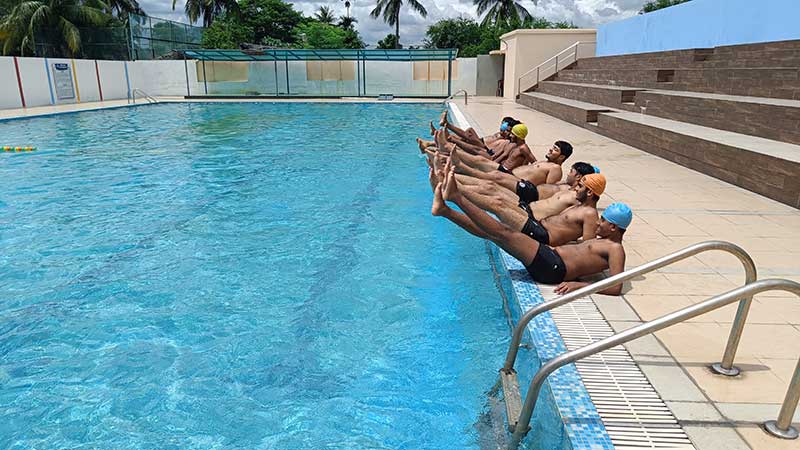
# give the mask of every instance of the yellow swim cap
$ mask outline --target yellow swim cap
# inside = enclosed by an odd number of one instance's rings
[[[525,140],[525,139],[528,134],[528,129],[526,125],[520,123],[514,126],[511,131],[513,135],[520,139]]]

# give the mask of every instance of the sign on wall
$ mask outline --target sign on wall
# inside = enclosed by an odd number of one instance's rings
[[[53,80],[55,88],[56,94],[58,100],[75,99],[75,93],[73,83],[72,74],[69,63],[53,63],[52,68]]]

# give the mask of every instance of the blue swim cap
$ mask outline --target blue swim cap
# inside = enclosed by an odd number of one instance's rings
[[[605,209],[602,214],[602,218],[611,223],[623,229],[627,229],[633,219],[631,209],[626,204],[617,202],[612,204]]]
[[[600,173],[600,169],[596,166],[592,166],[594,170],[594,173]]]
[[[508,130],[509,126],[510,125],[506,122],[502,122],[500,127],[500,131],[504,131]]]

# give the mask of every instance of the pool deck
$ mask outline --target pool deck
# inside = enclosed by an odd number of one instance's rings
[[[627,202],[634,210],[634,221],[625,236],[628,269],[698,242],[715,239],[726,240],[742,246],[753,257],[761,278],[786,278],[800,282],[800,241],[795,236],[800,227],[800,211],[694,171],[510,101],[489,97],[476,97],[465,106],[460,99],[456,103],[469,119],[487,131],[496,128],[500,117],[511,115],[529,126],[528,144],[539,159],[555,140],[568,140],[576,149],[568,164],[584,160],[600,167],[609,183],[600,203],[601,208],[615,201]],[[800,448],[800,440],[786,441],[769,436],[758,427],[765,420],[775,420],[800,353],[800,299],[778,291],[756,295],[735,362],[744,372],[734,379],[712,374],[706,366],[720,360],[737,306],[732,305],[635,341],[625,346],[699,450],[734,449],[780,450]],[[654,272],[625,285],[623,298],[595,295],[591,298],[610,325],[618,332],[742,285],[745,275],[736,257],[719,252],[708,252]]]

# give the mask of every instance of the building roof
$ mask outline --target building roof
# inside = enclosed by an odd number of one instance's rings
[[[204,49],[187,49],[180,52],[188,58],[209,61],[300,61],[315,60],[356,60],[379,61],[414,61],[451,60],[457,57],[458,49],[395,49],[391,50],[375,49],[284,49],[249,50]]]

